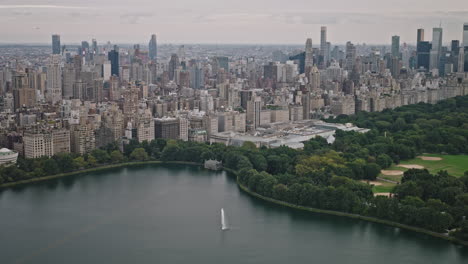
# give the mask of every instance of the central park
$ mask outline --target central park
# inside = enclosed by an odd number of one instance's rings
[[[319,137],[304,142],[304,149],[297,150],[286,147],[273,148],[257,147],[249,141],[240,147],[159,139],[149,142],[139,143],[133,140],[121,150],[116,143],[84,155],[63,154],[35,159],[19,159],[17,166],[0,167],[0,184],[5,188],[21,188],[21,184],[34,182],[76,174],[87,174],[98,170],[150,162],[176,162],[200,164],[207,160],[221,160],[225,170],[235,175],[239,186],[255,197],[271,202],[299,209],[309,208],[313,211],[352,217],[418,231],[466,245],[468,240],[468,157],[468,96],[445,100],[433,105],[422,103],[376,113],[363,112],[352,116],[339,116],[326,122],[353,123],[360,127],[370,128],[370,132],[363,134],[352,132],[337,131],[335,143],[331,144]]]

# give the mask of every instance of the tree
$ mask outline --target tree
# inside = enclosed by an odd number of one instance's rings
[[[99,164],[103,164],[108,162],[110,161],[110,157],[107,151],[105,151],[101,149],[94,149],[91,153],[92,156],[94,156]]]
[[[93,167],[97,166],[97,161],[95,157],[91,155],[88,155],[87,157],[87,161],[86,159],[88,166],[89,167]]]
[[[115,150],[111,152],[110,157],[111,161],[114,163],[121,163],[124,159],[124,157],[122,153],[118,150]]]
[[[287,196],[288,192],[288,188],[286,185],[282,184],[277,184],[273,189],[273,198],[277,200],[286,201]]]
[[[263,155],[259,153],[254,154],[250,155],[249,159],[253,166],[257,171],[264,171],[267,169],[268,165],[267,161]]]
[[[391,157],[386,154],[381,154],[377,156],[376,163],[383,169],[390,167],[392,165],[392,161]]]
[[[60,171],[59,166],[58,168],[57,162],[53,159],[47,159],[44,163],[43,168],[44,166],[44,170],[47,175],[54,175],[59,173]]]
[[[70,154],[66,153],[60,153],[54,157],[58,166],[59,171],[62,172],[69,172],[74,170],[75,169],[72,156]]]
[[[374,163],[369,163],[364,166],[365,173],[365,179],[371,180],[375,180],[378,175],[380,174],[381,168],[378,164]]]
[[[144,148],[137,148],[131,153],[130,158],[133,160],[143,161],[148,160],[148,155]]]
[[[181,148],[176,144],[168,144],[164,149],[161,155],[161,159],[164,161],[175,161],[180,160],[179,157],[180,151],[181,153]]]
[[[85,168],[87,166],[87,162],[85,160],[82,156],[80,156],[78,157],[73,160],[73,164],[75,165],[72,165],[76,168],[81,169]]]

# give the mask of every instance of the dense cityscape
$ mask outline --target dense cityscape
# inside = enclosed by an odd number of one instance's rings
[[[16,153],[27,158],[36,158],[66,152],[84,154],[114,142],[122,146],[133,140],[141,142],[158,138],[240,145],[247,140],[253,142],[258,146],[277,147],[284,145],[295,148],[303,148],[302,142],[319,135],[333,142],[333,134],[337,127],[318,120],[329,116],[351,115],[362,111],[373,112],[421,102],[433,104],[444,99],[466,94],[468,90],[468,23],[460,26],[461,40],[447,40],[443,38],[443,28],[432,28],[432,40],[423,28],[414,33],[416,45],[401,43],[399,36],[389,36],[389,45],[378,46],[358,45],[348,42],[344,46],[334,45],[328,41],[327,27],[322,27],[318,46],[308,37],[304,46],[242,45],[157,45],[157,35],[151,35],[148,45],[136,44],[132,46],[114,45],[109,42],[101,44],[96,40],[84,41],[79,45],[68,44],[58,35],[52,35],[51,47],[20,45],[0,46],[0,116],[1,128],[0,143],[15,160]],[[350,125],[341,129],[366,131]]]
[[[144,0],[132,2],[113,0],[69,0],[52,0],[47,4],[30,4],[0,4],[0,21],[8,26],[1,30],[0,59],[0,236],[1,259],[7,263],[188,263],[308,263],[467,263],[468,232],[468,21],[462,21],[465,11],[419,11],[419,4],[407,2],[407,8],[398,12],[363,1],[362,11],[299,11],[295,5],[316,5],[297,0],[284,10],[283,1],[254,1],[250,5],[203,0],[198,3],[154,3]],[[176,42],[194,37],[207,43]],[[238,44],[254,42],[265,36],[265,44]],[[362,24],[351,35],[345,31]],[[418,6],[418,12],[411,12],[410,4]],[[342,9],[355,3],[342,2]],[[219,44],[206,44],[216,38]],[[386,39],[374,40],[388,33]],[[313,31],[300,32],[306,27]]]

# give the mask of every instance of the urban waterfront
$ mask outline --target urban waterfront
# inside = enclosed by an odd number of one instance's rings
[[[110,170],[93,174],[73,176],[4,190],[0,192],[0,225],[0,243],[2,263],[245,263],[355,263],[468,263],[468,252],[465,248],[440,239],[391,227],[358,220],[298,211],[258,200],[240,191],[234,179],[223,172],[210,172],[194,166],[170,165],[146,165],[137,167]],[[221,231],[220,208],[225,209],[229,230]]]

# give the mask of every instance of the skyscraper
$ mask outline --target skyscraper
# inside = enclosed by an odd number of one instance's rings
[[[427,41],[420,41],[417,46],[417,68],[421,68],[421,67],[427,70],[429,70],[430,60],[430,56],[431,44]]]
[[[462,45],[463,47],[467,47],[468,45],[468,23],[464,23],[463,28],[463,40]]]
[[[157,41],[156,36],[154,33],[151,37],[149,44],[149,56],[151,60],[156,60],[157,58]]]
[[[306,72],[308,68],[310,69],[313,65],[313,53],[312,44],[312,40],[313,39],[309,38],[306,40],[305,53],[305,66]]]
[[[432,49],[431,47],[430,56],[430,69],[438,69],[439,67],[439,63],[442,46],[442,28],[433,28]]]
[[[175,79],[176,71],[179,67],[180,66],[180,62],[177,54],[172,54],[169,63],[168,67],[169,77],[170,80],[174,80]]]
[[[452,40],[451,43],[451,57],[450,61],[453,65],[453,70],[454,72],[458,72],[458,58],[460,47],[460,41],[458,40]]]
[[[52,36],[52,54],[61,54],[61,50],[60,35],[55,34],[53,35]]]
[[[356,48],[352,43],[348,41],[346,44],[346,60],[345,69],[349,71],[352,70],[353,70],[355,64],[356,58]]]
[[[223,68],[225,72],[229,72],[229,58],[225,56],[217,56],[216,59],[219,69]]]
[[[111,63],[111,74],[117,76],[119,76],[119,53],[116,46],[113,47],[115,48],[108,53],[108,58]]]
[[[47,101],[53,104],[59,102],[62,98],[62,78],[61,63],[61,59],[60,55],[51,55],[49,62],[47,66],[47,80],[46,95]]]
[[[320,54],[323,58],[324,64],[325,66],[328,61],[329,59],[328,60],[327,43],[327,27],[323,26],[321,28],[321,35],[320,50]]]
[[[464,47],[460,47],[458,61],[458,73],[464,73],[465,56],[464,51]]]
[[[420,41],[424,41],[424,29],[420,28],[422,29],[418,29],[417,32],[417,43],[422,42]]]
[[[36,96],[35,89],[30,87],[28,76],[25,72],[15,72],[15,73],[12,79],[13,83],[14,110],[18,109],[24,106],[29,108],[34,106],[36,101]]]
[[[392,36],[392,43],[391,52],[393,57],[399,58],[400,56],[400,37],[398,36]]]

